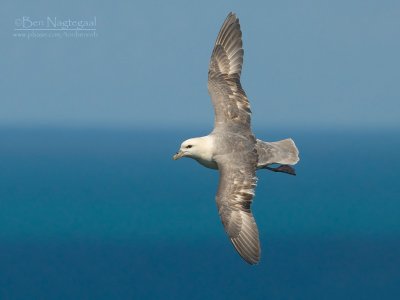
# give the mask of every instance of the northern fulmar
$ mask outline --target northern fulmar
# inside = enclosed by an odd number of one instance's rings
[[[251,128],[251,112],[249,102],[240,82],[240,78],[243,61],[242,36],[239,21],[235,14],[229,13],[221,28],[216,40],[209,65],[208,78],[208,89],[214,107],[215,117],[213,131],[207,136],[188,139],[182,143],[179,151],[173,156],[174,160],[184,157],[193,158],[205,167],[219,170],[220,176],[216,200],[219,214],[226,232],[233,245],[241,257],[249,264],[257,264],[260,259],[260,248],[259,235],[256,223],[251,211],[251,206],[257,181],[256,170],[263,169],[295,175],[294,169],[290,166],[295,164],[299,161],[298,150],[292,139],[288,138],[277,142],[266,142],[255,138]]]

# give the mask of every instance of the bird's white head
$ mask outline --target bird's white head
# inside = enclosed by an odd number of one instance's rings
[[[209,136],[204,136],[206,137],[192,138],[187,140],[182,143],[180,148],[178,152],[173,156],[173,159],[176,160],[182,157],[188,157],[196,159],[207,159],[205,160],[211,159],[212,155],[212,142]]]

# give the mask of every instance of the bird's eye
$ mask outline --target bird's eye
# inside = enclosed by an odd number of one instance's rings
[[[192,145],[188,145],[188,146],[185,147],[187,148],[192,148]]]

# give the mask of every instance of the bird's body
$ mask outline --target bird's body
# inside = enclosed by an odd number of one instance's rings
[[[298,163],[298,151],[293,141],[289,139],[276,142],[266,142],[256,139],[251,130],[251,112],[249,102],[240,82],[240,77],[243,60],[243,54],[241,32],[238,18],[234,14],[230,13],[222,26],[217,38],[210,61],[208,79],[208,87],[215,111],[215,121],[214,130],[207,136],[196,138],[192,138],[183,142],[179,151],[173,158],[189,157],[194,159],[207,168],[218,169],[220,173],[219,185],[216,198],[219,213],[226,232],[235,248],[244,260],[252,265],[260,260],[260,246],[257,226],[250,209],[257,180],[256,170],[264,168],[279,172],[294,174],[294,169],[289,166]],[[282,164],[280,168],[271,168],[270,164]]]
[[[257,139],[255,146],[257,153],[257,169],[261,169],[272,164],[292,165],[298,162],[298,151],[292,139],[287,139],[276,142],[267,142]],[[217,144],[219,140],[227,140],[233,144],[240,143],[243,138],[234,134],[223,134],[221,139],[215,132],[203,137],[194,138],[187,140],[191,145],[196,144],[196,150],[199,150],[194,154],[188,154],[186,156],[194,159],[207,168],[218,170],[218,165],[214,158],[215,153],[220,153],[222,148],[217,152],[214,148],[218,148]],[[221,146],[224,147],[225,143]]]

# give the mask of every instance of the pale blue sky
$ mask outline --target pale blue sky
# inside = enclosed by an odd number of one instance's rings
[[[359,127],[400,126],[400,1],[153,1],[122,1],[103,3],[96,1],[19,1],[2,1],[0,13],[0,54],[0,126],[71,126],[130,127],[159,126],[184,127],[199,126],[208,130],[212,127],[213,113],[207,90],[207,70],[209,57],[219,28],[229,11],[237,12],[242,26],[245,54],[242,83],[252,104],[254,127],[302,126],[315,128],[348,126]],[[44,19],[48,16],[76,20],[97,18],[97,38],[42,38],[30,40],[13,37],[15,20],[24,16],[34,19]]]

